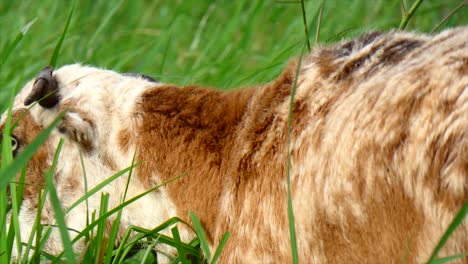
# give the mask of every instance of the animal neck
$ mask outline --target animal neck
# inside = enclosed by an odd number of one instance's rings
[[[251,89],[225,92],[195,87],[178,88],[174,86],[160,86],[144,93],[139,108],[142,117],[138,133],[137,147],[139,159],[143,163],[138,174],[142,182],[149,188],[178,176],[183,176],[176,181],[166,186],[167,193],[176,204],[180,214],[183,218],[188,210],[192,210],[199,214],[205,214],[203,218],[214,218],[216,213],[210,211],[205,208],[217,208],[214,203],[222,190],[223,179],[221,170],[224,162],[230,159],[231,149],[235,146],[234,135],[242,119],[251,98],[255,90]],[[201,197],[207,197],[210,199],[201,201]]]
[[[272,170],[281,176],[284,164],[274,162],[266,168],[253,165],[254,152],[271,160],[275,157],[273,149],[284,149],[284,135],[277,135],[280,142],[266,140],[278,127],[272,126],[272,121],[276,119],[285,121],[279,127],[286,128],[287,117],[282,116],[284,105],[289,105],[289,97],[294,77],[295,64],[291,63],[283,74],[274,82],[258,87],[246,88],[234,91],[224,92],[196,87],[178,88],[174,86],[161,86],[153,88],[142,95],[138,108],[139,124],[136,141],[138,160],[141,164],[138,169],[138,176],[147,189],[180,176],[180,178],[164,187],[167,194],[177,209],[177,216],[187,221],[188,211],[196,212],[207,229],[209,237],[218,233],[209,229],[217,227],[221,199],[225,192],[242,192],[244,184],[249,179],[256,179],[262,175],[270,177],[268,173],[260,173],[256,170]],[[285,133],[281,128],[277,133]]]

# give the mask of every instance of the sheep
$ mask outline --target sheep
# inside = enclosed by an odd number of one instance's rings
[[[54,183],[63,207],[67,208],[85,193],[83,174],[85,169],[89,189],[130,165],[135,157],[136,166],[130,181],[127,198],[173,180],[124,208],[117,242],[130,224],[152,229],[174,215],[190,223],[188,212],[195,211],[206,231],[211,249],[215,248],[226,231],[231,235],[220,257],[221,263],[289,263],[291,259],[287,206],[287,167],[289,161],[292,197],[299,260],[306,263],[418,263],[426,261],[458,210],[467,202],[468,182],[468,27],[460,27],[432,35],[393,31],[385,33],[374,32],[326,47],[315,48],[311,53],[291,61],[277,79],[269,83],[230,91],[222,91],[196,86],[181,87],[157,82],[151,79],[78,64],[64,66],[56,70],[47,67],[14,98],[13,119],[19,121],[12,134],[15,141],[15,153],[20,152],[64,110],[63,118],[28,164],[23,202],[20,211],[21,238],[27,238],[33,224],[38,193],[44,186],[44,172],[50,168],[59,139],[65,139],[54,173]],[[468,252],[468,222],[464,221],[442,250],[441,256]],[[102,188],[110,195],[109,207],[117,207],[125,190],[126,177],[122,177]],[[86,208],[81,204],[66,215],[67,226],[75,231],[86,227]],[[44,250],[52,254],[60,253],[62,248],[58,232],[54,230]],[[50,224],[55,222],[50,203],[46,203],[41,221]],[[196,234],[189,228],[179,224],[182,240],[190,241]],[[89,197],[89,210],[99,210],[98,194]],[[76,243],[75,250],[83,250],[84,244]],[[161,263],[170,261],[159,256]]]

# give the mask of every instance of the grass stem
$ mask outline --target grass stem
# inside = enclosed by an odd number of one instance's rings
[[[431,30],[431,33],[433,33],[440,28],[442,24],[443,24],[452,16],[462,8],[468,5],[468,0],[466,0],[462,2],[456,7],[446,16]]]
[[[311,47],[309,39],[308,27],[306,14],[305,7],[305,0],[301,0],[301,7],[303,22],[304,30],[306,39],[307,47],[307,48],[309,52],[311,51]]]
[[[411,7],[409,11],[403,14],[403,17],[401,22],[399,26],[400,31],[401,30],[405,29],[408,23],[411,18],[415,13],[420,4],[424,1],[422,0],[416,0],[416,1]]]

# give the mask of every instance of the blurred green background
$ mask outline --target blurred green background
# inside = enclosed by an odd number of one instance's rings
[[[77,0],[70,26],[58,59],[58,66],[78,62],[125,72],[142,72],[157,78],[162,82],[180,84],[194,83],[218,87],[222,89],[268,81],[278,74],[289,59],[300,53],[305,39],[304,26],[300,2],[288,0],[280,1],[231,0],[213,1],[202,0],[118,1]],[[39,70],[49,63],[54,48],[63,31],[72,1],[45,0],[41,1],[24,1],[0,0],[0,102],[4,102],[8,92],[34,77]],[[320,35],[320,45],[354,36],[364,31],[397,28],[401,20],[402,2],[408,10],[414,0],[329,0],[325,2]],[[467,1],[459,0],[424,0],[406,29],[429,32],[455,8]],[[321,1],[304,1],[310,39],[314,45],[318,12]],[[444,28],[468,24],[468,7],[465,6],[447,20],[438,31]],[[32,20],[32,25],[7,59],[3,55],[18,34]]]

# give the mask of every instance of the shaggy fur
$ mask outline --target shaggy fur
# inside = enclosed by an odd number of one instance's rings
[[[188,221],[188,211],[198,213],[214,249],[225,231],[232,234],[221,257],[221,263],[288,263],[291,259],[287,212],[286,170],[288,145],[288,122],[292,88],[297,77],[297,93],[294,99],[290,146],[293,201],[300,261],[307,263],[418,263],[425,262],[456,213],[468,199],[468,27],[449,30],[433,36],[402,32],[373,33],[328,47],[318,48],[301,60],[291,62],[277,80],[265,85],[227,92],[192,86],[180,88],[106,70],[78,65],[65,66],[53,73],[59,87],[59,105],[49,109],[36,105],[27,113],[23,101],[30,92],[32,82],[26,85],[15,100],[14,116],[25,113],[13,133],[22,147],[26,145],[63,110],[68,110],[62,122],[28,164],[26,194],[20,213],[22,238],[27,238],[35,216],[36,194],[43,185],[43,173],[50,164],[59,138],[66,138],[55,174],[55,184],[64,207],[69,206],[84,193],[83,171],[79,160],[82,151],[89,189],[129,165],[135,152],[138,165],[127,196],[132,197],[178,176],[183,176],[129,206],[123,212],[121,230],[133,224],[152,229],[173,215]],[[440,256],[468,252],[468,224],[466,219],[445,246]],[[127,180],[123,177],[104,188],[110,195],[110,207],[118,205]],[[81,205],[67,216],[68,227],[79,230],[85,227],[85,208]],[[59,235],[54,232],[46,249],[52,253],[61,251]],[[42,223],[54,223],[50,205],[45,206]],[[190,240],[195,235],[187,228],[181,227],[183,240]],[[99,207],[99,194],[89,200],[91,210]]]

